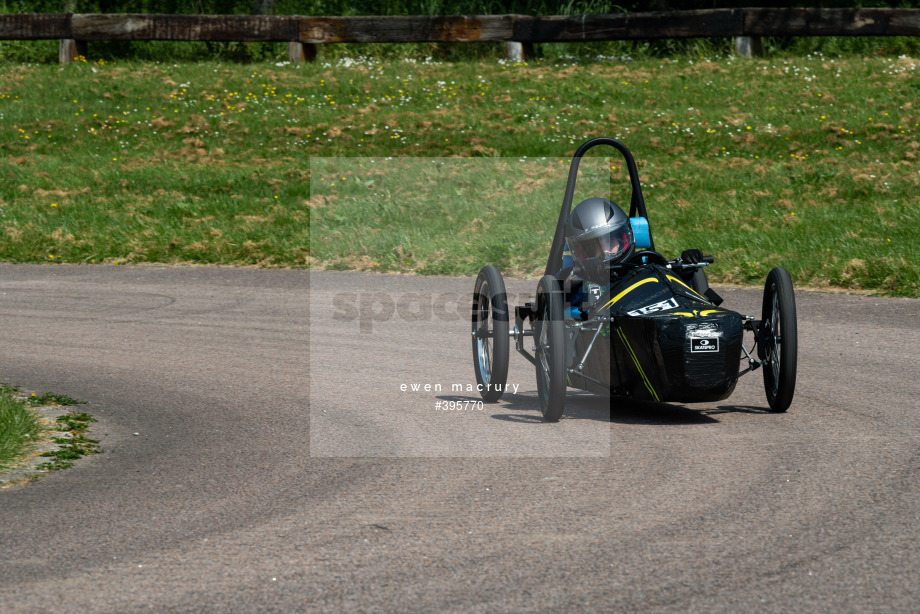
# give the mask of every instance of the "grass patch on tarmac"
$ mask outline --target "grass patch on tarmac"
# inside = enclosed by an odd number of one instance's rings
[[[20,397],[16,388],[0,384],[0,471],[8,468],[20,461],[42,437],[45,431],[37,414],[31,410],[27,401]]]
[[[0,470],[6,469],[20,461],[41,438],[45,430],[41,424],[39,418],[30,408],[29,404],[17,394],[17,390],[4,385],[0,385]]]
[[[55,449],[34,454],[50,460],[34,465],[38,470],[56,470],[70,467],[77,458],[99,452],[98,441],[87,437],[86,432],[90,423],[96,421],[86,413],[69,413],[58,417],[53,426],[49,426],[34,409],[45,406],[70,406],[84,403],[66,396],[49,393],[38,395],[22,396],[19,388],[0,383],[0,471],[15,468],[22,465],[39,445],[48,441],[56,444]]]
[[[565,157],[590,136],[613,136],[625,142],[637,157],[656,244],[666,256],[694,246],[718,257],[707,272],[712,282],[760,285],[772,266],[786,266],[797,284],[920,296],[920,202],[920,61],[907,57],[828,57],[813,55],[750,60],[727,57],[585,61],[573,59],[520,63],[485,61],[451,63],[346,59],[295,66],[288,63],[227,64],[77,63],[67,66],[4,64],[0,81],[0,261],[54,263],[187,263],[275,267],[308,267],[474,275],[483,264],[495,264],[515,275],[542,270],[565,182]],[[380,190],[384,180],[356,172],[317,191],[310,158],[525,158],[533,166],[478,182],[438,186],[441,202],[418,203],[426,186],[437,179],[425,174],[404,183],[402,192]],[[614,186],[626,181],[620,168],[612,169]]]
[[[41,453],[39,456],[49,458],[49,461],[38,464],[36,468],[47,470],[57,470],[71,467],[77,459],[89,454],[99,453],[99,441],[85,436],[91,422],[97,422],[87,413],[73,413],[56,418],[56,431],[68,434],[64,436],[53,437],[52,441],[58,445],[58,449]]]

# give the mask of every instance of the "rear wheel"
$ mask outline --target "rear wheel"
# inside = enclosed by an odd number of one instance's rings
[[[565,332],[563,314],[563,293],[558,281],[552,276],[547,275],[540,280],[537,292],[537,310],[534,329],[537,387],[541,411],[545,421],[558,421],[564,412],[566,387],[565,356]]]
[[[509,359],[509,322],[506,289],[501,275],[496,267],[489,265],[480,271],[475,284],[472,309],[472,345],[475,375],[481,396],[487,403],[499,400],[505,389]]]
[[[763,333],[762,337],[764,361],[763,367],[765,391],[771,411],[778,412],[785,412],[791,404],[794,393],[797,367],[797,320],[794,293],[790,275],[784,268],[778,267],[772,270],[767,277],[763,299],[762,318]]]

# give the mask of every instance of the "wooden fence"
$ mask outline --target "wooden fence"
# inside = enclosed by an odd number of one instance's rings
[[[544,42],[573,42],[672,38],[731,37],[749,41],[765,36],[920,36],[920,9],[882,9],[740,8],[665,12],[535,17],[522,15],[367,17],[323,17],[289,16],[114,14],[0,14],[0,40],[27,40],[58,39],[62,41],[61,62],[68,61],[82,50],[85,41],[139,40],[278,42],[291,42],[292,60],[308,59],[315,54],[315,45],[337,43],[475,42],[513,42],[528,45]]]

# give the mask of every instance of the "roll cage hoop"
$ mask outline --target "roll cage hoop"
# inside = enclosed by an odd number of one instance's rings
[[[624,157],[630,178],[631,190],[629,218],[640,217],[648,219],[637,168],[635,161],[631,153],[625,145],[615,139],[607,137],[599,137],[590,140],[581,145],[574,154],[570,167],[563,201],[544,275],[553,275],[562,268],[562,258],[565,240],[564,235],[565,227],[572,205],[580,160],[587,151],[598,145],[608,145],[618,150]],[[651,251],[655,250],[650,228],[648,239],[651,245]]]

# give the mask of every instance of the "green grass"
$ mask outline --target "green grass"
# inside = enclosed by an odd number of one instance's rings
[[[51,393],[37,394],[33,393],[27,397],[22,396],[19,387],[0,384],[0,470],[8,468],[23,460],[39,442],[48,437],[48,429],[42,425],[38,415],[30,408],[49,405],[71,406],[85,403],[67,396]],[[68,433],[68,436],[52,437],[53,442],[59,445],[59,449],[39,454],[49,460],[38,465],[38,469],[55,470],[67,468],[73,465],[73,461],[87,454],[93,454],[99,451],[98,440],[86,438],[89,423],[97,421],[85,413],[68,413],[57,418],[55,430]]]
[[[412,271],[423,274],[463,275],[490,262],[512,275],[529,275],[545,265],[547,239],[559,216],[560,189],[571,158],[342,158],[314,158],[311,167],[314,180],[311,219],[314,235],[312,257],[329,268],[381,271]],[[611,161],[607,158],[591,158],[582,162],[583,179],[577,186],[576,199],[610,191]]]
[[[32,407],[48,405],[75,405],[84,404],[85,402],[74,399],[65,395],[61,395],[52,393],[46,393],[39,395],[32,393],[26,400]]]
[[[437,63],[337,59],[299,67],[285,63],[223,64],[78,63],[67,67],[0,63],[0,259],[13,262],[126,263],[199,263],[245,266],[342,268],[473,275],[483,264],[495,263],[518,275],[541,271],[564,188],[567,155],[591,136],[615,136],[627,144],[638,159],[657,247],[668,256],[693,246],[718,256],[708,272],[712,281],[759,284],[773,265],[788,267],[797,284],[874,291],[893,295],[920,296],[920,209],[916,192],[920,181],[920,62],[904,57],[833,58],[815,55],[747,61],[727,57],[585,61],[565,58],[514,65],[493,61]],[[364,173],[358,156],[467,159],[447,177],[432,179],[422,162],[411,169],[418,175],[383,177]],[[311,175],[310,159],[344,157],[347,182],[326,186]],[[593,186],[624,185],[623,166],[611,158],[616,170],[598,161]]]
[[[29,409],[29,404],[23,399],[18,397],[16,389],[0,384],[0,471],[17,463],[41,437],[44,431],[35,413]]]
[[[38,469],[53,470],[65,469],[73,466],[74,461],[86,455],[100,453],[99,440],[88,438],[86,434],[90,423],[97,421],[88,414],[84,413],[72,413],[58,417],[56,421],[56,431],[69,433],[67,437],[53,437],[52,441],[58,445],[59,449],[41,453],[40,456],[51,460],[36,465]]]

